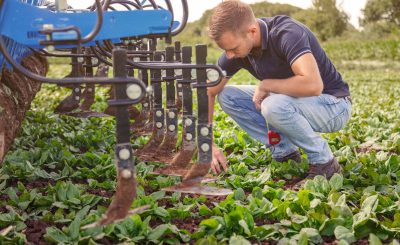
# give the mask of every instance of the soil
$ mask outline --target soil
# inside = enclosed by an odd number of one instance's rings
[[[7,213],[8,211],[6,207],[4,206],[0,206],[0,213]],[[6,201],[8,200],[8,196],[6,195],[1,195],[0,197],[0,201]],[[2,198],[5,196],[6,196],[6,198]]]
[[[214,204],[215,202],[218,203],[223,201],[227,198],[224,196],[206,196],[207,199],[206,200],[203,204],[210,208],[211,208],[215,206]],[[197,194],[188,194],[184,196],[188,196],[192,198],[198,198],[201,196]]]
[[[269,225],[280,222],[276,220],[271,220],[264,218],[255,218],[254,223],[258,226],[267,225]]]
[[[287,190],[288,189],[293,189],[295,184],[302,180],[303,178],[298,177],[294,177],[290,180],[286,180],[285,185],[284,183],[283,189]]]
[[[178,176],[185,176],[189,170],[188,168],[181,168],[173,166],[166,166],[168,167],[160,168],[155,170],[154,173],[165,175]]]
[[[144,191],[146,195],[148,195],[152,194],[155,190],[153,190],[151,186],[147,185],[143,185]]]
[[[31,103],[36,94],[40,89],[42,83],[35,82],[16,72],[15,73],[12,69],[8,70],[4,67],[1,74],[0,87],[0,165],[5,155],[8,151],[12,143],[20,129],[22,120],[24,119],[26,111],[30,108]],[[48,64],[46,59],[40,56],[32,55],[25,58],[21,63],[24,67],[33,72],[44,76],[48,70]]]
[[[275,245],[279,243],[275,241],[258,241],[253,239],[249,239],[249,240],[251,243],[252,244],[267,245]]]
[[[89,193],[94,195],[103,197],[110,198],[114,195],[114,191],[106,190],[102,189],[98,189],[90,188],[89,189],[85,190]]]
[[[166,150],[162,151],[154,150],[151,152],[149,151],[152,149],[149,149],[145,151],[143,150],[138,150],[136,153],[140,160],[146,162],[158,162],[165,163],[169,164],[172,160],[174,156],[173,150]]]
[[[108,239],[104,237],[104,238],[97,240],[96,241],[97,243],[105,245],[112,245],[116,243],[114,242],[113,242]]]
[[[48,244],[44,239],[43,237],[46,232],[46,228],[49,227],[54,226],[54,224],[47,222],[39,220],[27,220],[25,223],[27,227],[24,233],[25,233],[27,241],[31,244],[39,245],[43,245]]]
[[[146,132],[150,129],[150,132],[152,132],[153,124],[153,118],[151,115],[153,114],[152,110],[146,110],[144,111],[142,110],[135,120],[135,121],[130,127],[131,131],[136,135],[142,135],[139,133],[147,131]]]
[[[365,147],[363,148],[357,148],[356,151],[358,153],[366,153],[377,152],[384,151],[390,154],[396,154],[396,155],[400,154],[400,151],[390,150],[388,150],[390,151],[381,149],[370,147]]]
[[[188,142],[184,142],[181,149],[178,153],[174,153],[176,145],[176,140],[171,139],[171,140],[165,138],[163,142],[156,150],[146,147],[147,149],[138,150],[137,153],[138,157],[143,161],[147,161],[160,162],[173,165],[171,166],[176,166],[176,168],[187,168],[191,164],[189,164],[196,150],[196,145],[194,141]],[[170,145],[166,146],[163,144],[167,141],[171,142]]]
[[[130,129],[133,137],[137,137],[151,135],[153,130],[153,122],[151,121],[147,121],[145,125],[142,127],[131,126]]]
[[[175,219],[170,222],[172,223],[178,227],[180,229],[184,229],[190,232],[190,233],[194,233],[198,228],[199,225],[202,220],[202,219],[189,218],[184,220],[180,219]]]
[[[145,124],[149,119],[150,115],[150,111],[147,110],[143,111],[143,110],[141,111],[137,110],[137,111],[132,119],[133,119],[136,121],[132,124],[136,127],[143,127]],[[132,110],[132,114],[134,114],[133,112]]]
[[[32,182],[25,183],[25,187],[28,189],[42,188],[46,188],[49,184],[53,186],[57,183],[54,180],[50,179],[39,179]]]
[[[338,243],[334,237],[322,237],[322,238],[324,242],[323,244],[326,245],[337,245]],[[352,245],[367,245],[369,244],[368,239],[362,239],[352,243]],[[387,243],[382,243],[385,244]]]
[[[184,220],[180,219],[174,219],[170,221],[170,223],[176,226],[180,229],[184,229],[190,232],[190,233],[194,233],[198,228],[198,226],[202,220],[200,217],[200,219],[192,218],[188,218]],[[152,219],[149,224],[153,229],[158,226],[163,224],[166,223],[159,219]]]

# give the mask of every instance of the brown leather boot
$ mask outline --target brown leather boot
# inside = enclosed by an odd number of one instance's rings
[[[342,168],[338,162],[335,157],[332,159],[324,164],[310,164],[308,172],[308,175],[302,180],[296,183],[293,187],[293,189],[298,190],[301,188],[308,179],[314,179],[315,176],[320,175],[325,176],[328,180],[336,173],[340,173],[342,172]]]
[[[296,150],[296,151],[292,153],[281,158],[274,158],[274,160],[278,161],[276,162],[281,162],[281,163],[285,162],[289,162],[287,161],[292,160],[298,163],[302,162],[301,161],[301,156],[300,152]]]

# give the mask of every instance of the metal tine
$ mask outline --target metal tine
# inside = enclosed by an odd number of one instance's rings
[[[145,99],[142,104],[147,111],[148,115],[148,121],[145,122],[144,125],[140,125],[139,123],[135,125],[135,123],[131,126],[131,130],[134,136],[144,135],[151,134],[154,130],[153,128],[155,127],[153,119],[154,109],[153,93],[153,89],[151,81],[149,79],[148,69],[141,69],[142,72],[141,72],[143,80],[147,86],[148,93],[146,95]],[[146,48],[154,54],[155,50],[156,52],[157,39],[152,38],[154,39],[149,39]],[[154,61],[154,55],[150,55],[149,57],[150,61]],[[147,58],[142,57],[143,61],[147,61]],[[148,104],[145,104],[147,100]],[[150,77],[151,75],[151,70],[150,72]]]
[[[55,110],[55,111],[65,115],[76,117],[88,118],[89,117],[105,117],[109,115],[99,112],[95,112],[90,110],[91,105],[94,103],[95,91],[95,84],[85,84],[83,93],[82,88],[84,84],[79,84],[72,86],[72,94],[65,98]],[[93,69],[91,53],[88,49],[72,49],[72,54],[76,55],[71,57],[71,61],[72,68],[70,74],[66,77],[93,77]],[[79,108],[80,111],[74,112],[72,111]]]
[[[169,166],[163,169],[159,169],[154,172],[159,174],[185,176],[191,164],[192,158],[197,149],[196,144],[196,119],[193,113],[193,97],[191,85],[189,81],[192,79],[191,74],[191,69],[182,69],[182,80],[177,80],[177,85],[181,84],[183,101],[182,106],[182,142],[181,147],[179,151],[173,158]],[[188,46],[182,47],[182,62],[186,64],[190,64],[192,59],[192,47]]]
[[[163,80],[162,81],[161,74],[161,69],[150,69],[151,79],[151,83],[153,90],[154,101],[153,108],[153,129],[152,134],[150,139],[144,147],[136,151],[137,156],[140,158],[149,154],[153,154],[155,149],[162,143],[164,137],[165,125],[165,112],[163,107],[162,92],[162,88],[161,84]],[[154,54],[154,61],[161,61],[161,52],[157,51]]]
[[[129,107],[130,120],[131,119],[135,120],[138,116],[139,116],[140,112],[136,107],[132,105],[132,106]],[[138,48],[132,42],[128,42],[127,46],[123,48],[126,48],[127,53],[130,51],[134,51]],[[133,68],[129,68],[128,71],[128,76],[133,77],[135,76],[135,72]],[[129,58],[128,56],[128,59],[132,60],[135,58],[133,57]]]
[[[81,105],[80,104],[80,109],[83,111],[90,111],[90,106],[94,103],[95,89],[95,85],[93,84],[86,84],[83,94],[84,99]],[[94,72],[93,70],[92,61],[91,57],[87,56],[86,58],[85,56],[85,65],[88,64],[86,65],[88,66],[84,66],[85,70],[85,76],[88,77],[93,77]],[[84,49],[86,54],[90,54],[90,52],[88,49]]]
[[[152,123],[151,110],[151,106],[152,104],[150,100],[150,96],[148,94],[141,103],[141,110],[139,115],[136,119],[135,117],[135,121],[131,126],[131,130],[134,134],[139,135],[143,135],[152,131],[148,130],[148,132],[144,131],[140,131],[142,128],[148,124],[151,125]],[[139,69],[138,72],[138,78],[144,82],[147,87],[149,87],[150,86],[149,81],[148,70],[146,69]],[[148,50],[148,44],[146,43],[141,43],[139,47],[140,47],[140,49],[144,51]],[[144,56],[140,56],[140,61],[147,61],[148,57]]]
[[[85,118],[92,117],[106,117],[110,115],[100,112],[91,111],[91,107],[95,100],[95,84],[85,84],[85,88],[82,93],[83,97],[83,100],[79,108],[82,111],[73,113],[73,112],[68,113],[69,116],[81,117]],[[93,68],[95,67],[92,62],[91,52],[89,49],[85,49],[84,53],[86,54],[84,59],[85,63],[82,65],[85,70],[85,77],[93,77],[94,73]],[[108,66],[106,71],[103,71],[100,67],[98,63],[95,65],[99,67],[96,73],[96,76],[100,76],[107,77],[108,75]]]
[[[231,190],[227,189],[203,185],[202,186],[202,181],[209,171],[210,169],[210,164],[212,160],[212,150],[211,146],[212,140],[212,126],[208,121],[208,104],[207,87],[197,86],[198,112],[197,135],[198,157],[198,162],[191,167],[184,177],[182,182],[176,185],[162,189],[168,191],[216,196],[224,196],[233,193]],[[206,64],[207,49],[206,45],[196,45],[196,64]],[[207,74],[205,69],[196,69],[196,75],[197,83],[201,85],[207,83]]]
[[[139,116],[140,112],[136,107],[132,105],[132,106],[129,107],[129,111],[130,119],[135,119]],[[136,51],[136,49],[135,45],[129,42],[129,44],[124,46],[118,47],[124,49],[125,49],[127,53],[131,51]],[[105,113],[112,116],[115,116],[115,108],[110,106],[109,106],[105,109]],[[114,91],[112,86],[111,88],[108,92],[108,95],[110,99],[114,99]],[[134,77],[135,76],[134,71],[134,70],[135,69],[129,68],[128,72],[128,76],[130,77]],[[97,43],[97,48],[101,47],[99,43]],[[128,59],[133,59],[133,57],[131,57],[127,56]],[[106,59],[105,57],[101,59],[103,60]],[[105,45],[108,42],[104,42]],[[92,49],[92,52],[96,50]],[[96,53],[96,55],[101,55],[97,53]]]
[[[116,193],[105,215],[98,223],[100,225],[104,225],[113,223],[125,218],[129,213],[131,205],[136,196],[137,190],[137,183],[135,175],[135,161],[133,157],[133,153],[130,140],[129,127],[129,118],[128,109],[129,105],[118,105],[116,108],[116,133],[117,139],[115,153],[116,151],[117,179],[117,184]],[[113,50],[113,59],[114,77],[127,77],[126,63],[127,59],[126,50],[120,49]],[[114,84],[115,98],[117,100],[124,100],[128,99],[127,90],[127,84]]]
[[[79,105],[81,97],[81,85],[74,85],[70,86],[66,86],[72,89],[72,93],[63,100],[60,103],[56,108],[55,111],[56,113],[65,114],[79,108]],[[71,58],[71,72],[65,77],[81,77],[83,73],[83,69],[82,62],[79,62],[79,61],[78,57],[74,56],[72,57]],[[71,53],[75,54],[82,53],[77,49],[79,48],[75,48],[73,49],[72,49]]]
[[[182,84],[178,83],[177,82],[176,91],[176,106],[178,110],[179,113],[182,107]],[[181,44],[179,41],[175,41],[174,46],[175,44],[175,61],[177,62],[181,62],[182,60],[182,55]],[[182,79],[182,70],[175,70],[175,76],[177,80]]]
[[[157,150],[158,153],[164,153],[168,155],[171,155],[175,149],[178,137],[178,110],[175,97],[175,73],[174,69],[166,69],[166,77],[163,78],[166,82],[166,109],[167,107],[166,114],[166,128],[167,128],[163,143],[161,144]],[[175,48],[173,47],[166,47],[166,62],[173,62],[174,58]]]
[[[164,133],[163,140],[159,146],[147,154],[141,154],[141,160],[146,161],[154,161],[166,163],[170,162],[173,158],[173,156],[178,138],[178,111],[176,107],[175,94],[175,78],[174,69],[166,69],[165,76],[161,79],[166,82],[166,104],[165,119],[166,125]],[[166,62],[174,62],[174,47],[166,47]]]

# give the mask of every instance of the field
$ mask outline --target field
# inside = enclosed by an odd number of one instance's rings
[[[344,170],[344,175],[336,175],[329,181],[320,176],[306,183],[305,188],[297,192],[290,189],[294,176],[305,176],[308,166],[305,154],[301,165],[291,162],[282,164],[272,161],[270,153],[264,146],[254,141],[217,107],[214,119],[215,142],[224,149],[230,163],[228,172],[221,175],[215,185],[233,189],[235,194],[222,198],[166,193],[159,189],[180,182],[179,178],[153,175],[150,171],[161,164],[137,162],[138,196],[131,207],[149,204],[151,208],[139,215],[134,215],[118,224],[86,229],[82,227],[99,219],[106,209],[114,192],[116,172],[114,166],[115,123],[113,118],[79,119],[55,115],[53,111],[58,102],[67,94],[67,90],[50,85],[43,85],[24,121],[20,135],[15,141],[0,170],[0,244],[115,244],[180,244],[277,244],[368,244],[399,244],[400,234],[400,46],[398,40],[344,43],[325,43],[325,48],[350,86],[353,100],[352,118],[345,128],[338,133],[324,134]],[[52,65],[49,76],[59,77],[68,73],[69,66],[65,63]],[[105,88],[100,88],[93,109],[101,111],[106,107]],[[258,82],[244,72],[240,72],[231,83],[245,84]],[[132,142],[135,149],[146,143],[149,137],[141,137]],[[217,57],[213,51],[210,56]]]

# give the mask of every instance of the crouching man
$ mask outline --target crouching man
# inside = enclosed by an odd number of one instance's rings
[[[349,88],[324,51],[313,33],[304,25],[286,16],[278,16],[270,18],[256,18],[250,6],[239,1],[224,1],[217,6],[214,11],[209,23],[209,35],[224,52],[219,59],[219,66],[226,71],[226,76],[219,85],[208,90],[210,105],[210,121],[212,121],[214,102],[217,95],[221,108],[228,114],[251,136],[266,145],[270,146],[267,127],[280,135],[280,142],[274,146],[272,154],[273,158],[281,163],[291,159],[300,163],[301,158],[298,148],[303,149],[307,156],[310,164],[309,172],[305,179],[296,184],[297,189],[308,179],[313,178],[317,175],[323,175],[329,178],[335,173],[341,172],[341,167],[333,155],[326,140],[320,136],[319,132],[334,132],[340,130],[349,120],[351,113],[351,102]],[[226,86],[229,79],[242,68],[246,70],[261,82],[257,86],[246,85]],[[227,170],[227,160],[221,151],[213,143],[213,160],[211,166],[214,172],[218,173],[223,169]]]

